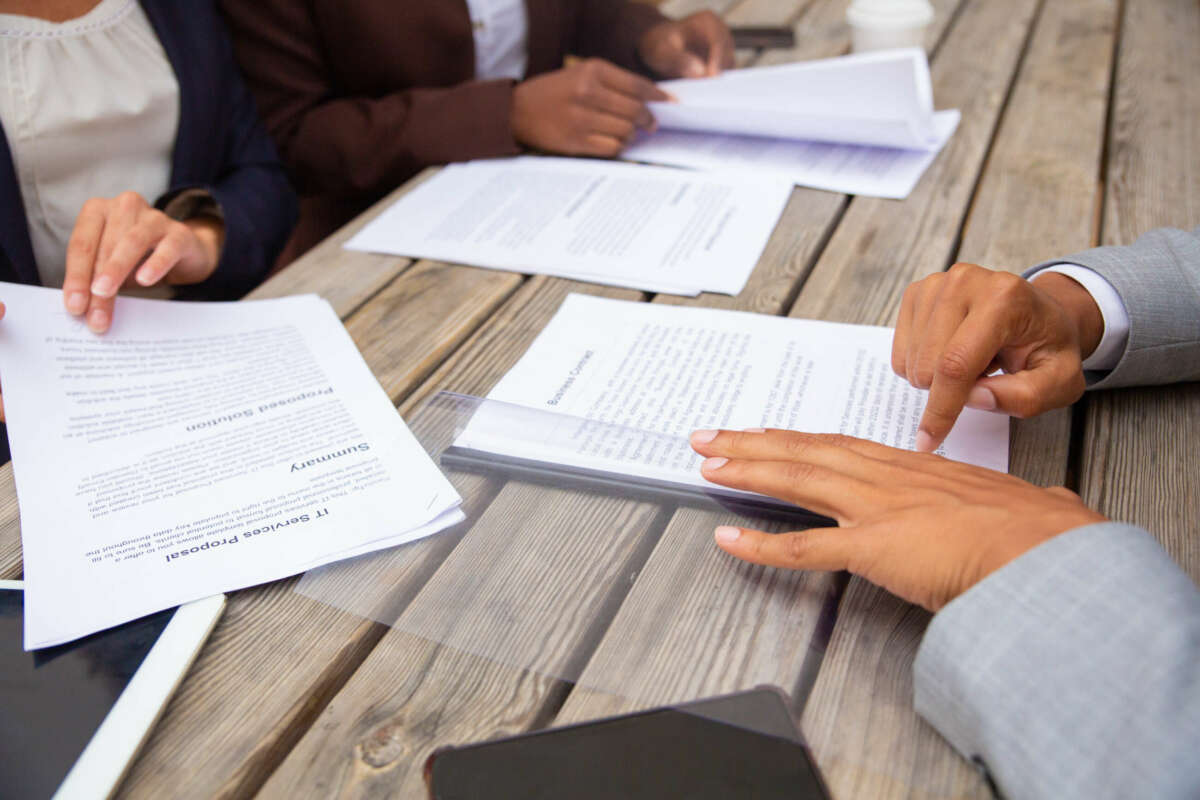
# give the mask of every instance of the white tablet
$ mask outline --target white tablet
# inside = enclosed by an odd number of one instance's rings
[[[29,652],[22,650],[23,583],[18,581],[0,581],[0,763],[7,764],[4,791],[15,797],[107,798],[116,788],[132,760],[222,612],[225,597],[221,595],[190,603],[60,646]]]

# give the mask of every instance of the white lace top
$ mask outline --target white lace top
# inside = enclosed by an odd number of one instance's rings
[[[66,248],[80,208],[92,196],[110,197],[127,190],[140,193],[151,203],[168,189],[179,113],[179,90],[174,71],[149,21],[137,0],[102,0],[90,13],[60,24],[14,14],[0,14],[0,119],[11,151],[30,230],[35,260],[44,286],[62,286]]]

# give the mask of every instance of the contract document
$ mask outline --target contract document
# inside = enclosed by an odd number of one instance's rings
[[[892,329],[767,316],[741,312],[670,306],[570,295],[550,323],[487,398],[464,428],[453,444],[463,450],[650,479],[655,482],[715,488],[699,475],[700,458],[688,445],[688,435],[695,429],[773,427],[820,433],[842,433],[912,450],[927,395],[891,372],[890,358]],[[967,408],[938,453],[954,459],[1006,472],[1008,463],[1008,417]],[[536,414],[513,413],[513,406],[541,410]]]
[[[24,643],[27,650],[62,643],[184,602],[293,575],[320,564],[425,536],[461,519],[460,497],[414,438],[371,373],[330,305],[314,296],[236,303],[188,303],[118,298],[111,331],[98,337],[63,309],[60,290],[0,283],[0,299],[8,308],[0,330],[0,373],[20,511],[26,589]]]
[[[641,136],[622,154],[625,159],[710,170],[727,169],[764,173],[802,185],[853,194],[905,198],[954,131],[960,118],[957,111],[935,112],[927,60],[922,49],[910,48],[727,72],[715,78],[670,81],[659,84],[676,98],[676,102],[651,104],[659,131]]]
[[[701,290],[735,295],[744,287],[791,193],[788,181],[580,159],[520,157],[451,165],[410,191],[345,244],[351,249],[441,260],[497,269],[549,275],[657,292],[696,296]]]

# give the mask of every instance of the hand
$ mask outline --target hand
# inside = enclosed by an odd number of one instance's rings
[[[87,324],[94,333],[102,333],[110,327],[116,294],[132,275],[141,286],[152,286],[165,278],[171,284],[187,284],[201,282],[212,274],[218,264],[224,231],[220,222],[206,218],[179,222],[149,205],[144,198],[133,192],[125,192],[113,198],[92,198],[85,203],[78,217],[68,244],[64,285],[64,303],[69,313],[77,316],[86,314]]]
[[[632,139],[638,129],[653,129],[654,119],[646,105],[647,101],[665,101],[670,97],[649,80],[600,59],[589,59],[518,84],[514,91],[511,115],[511,127],[515,138],[523,144],[546,151],[570,155],[611,157],[617,155]]]
[[[639,41],[638,52],[643,62],[653,71],[664,78],[700,78],[718,75],[721,71],[734,66],[734,48],[732,35],[724,22],[712,11],[702,11],[677,21],[666,21],[649,28]]]
[[[1057,272],[1037,277],[1032,283],[1012,274],[959,263],[946,272],[933,275],[909,286],[904,295],[893,343],[892,364],[894,371],[918,388],[930,390],[917,437],[916,449],[931,452],[945,439],[964,406],[1002,412],[1016,417],[1028,417],[1078,401],[1086,386],[1080,362],[1096,348],[1103,333],[1103,318],[1092,296],[1078,283]],[[1006,374],[987,377],[999,368]]]
[[[907,600],[935,612],[995,570],[1039,544],[1069,529],[1105,520],[1066,488],[1042,489],[1012,476],[926,454],[910,452],[850,437],[771,430],[761,432],[699,431],[692,434],[692,447],[707,458],[702,467],[702,476],[716,484],[778,497],[837,520],[839,526],[776,534],[726,526],[716,529],[717,544],[734,556],[759,564],[810,570],[849,570]]]

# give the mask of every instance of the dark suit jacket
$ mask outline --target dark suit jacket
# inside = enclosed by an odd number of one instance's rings
[[[266,276],[287,239],[297,217],[296,200],[271,141],[259,121],[255,105],[238,72],[223,24],[211,0],[140,0],[175,71],[180,90],[180,120],[174,149],[169,192],[157,200],[160,206],[181,190],[196,187],[207,189],[221,205],[225,219],[224,247],[220,264],[209,280],[186,289],[187,297],[222,299],[235,298],[257,285]],[[23,203],[6,137],[0,129],[0,280],[30,284],[39,284]],[[9,461],[6,427],[0,423],[0,464]]]
[[[180,120],[174,148],[169,192],[161,198],[147,198],[162,204],[184,188],[201,187],[211,193],[221,205],[225,216],[225,242],[221,262],[210,279],[187,290],[189,296],[234,299],[255,286],[265,277],[288,237],[296,217],[296,200],[271,141],[259,121],[255,105],[238,72],[226,32],[212,0],[140,0],[175,71],[180,90]],[[0,136],[0,280],[39,284],[20,191],[6,137]]]
[[[476,81],[472,30],[465,0],[221,0],[234,39],[235,51],[291,176],[305,197],[299,229],[288,252],[299,254],[427,165],[515,154],[520,150],[508,127],[513,80]],[[528,76],[559,69],[566,54],[603,57],[629,69],[641,69],[635,46],[646,29],[664,19],[654,7],[625,0],[528,0]]]

